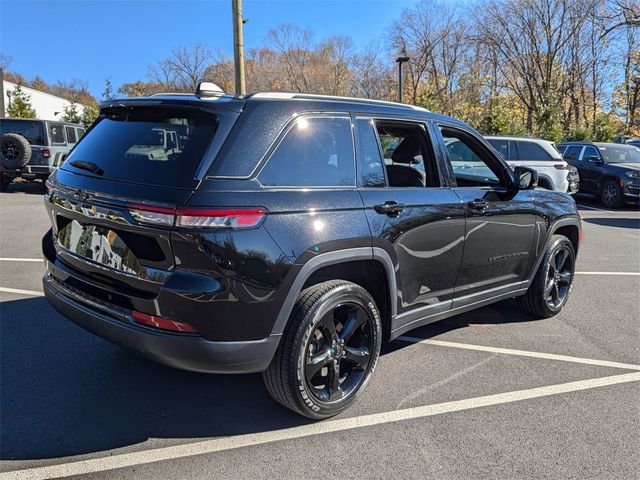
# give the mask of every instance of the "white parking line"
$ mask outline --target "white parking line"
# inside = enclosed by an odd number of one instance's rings
[[[25,295],[34,296],[44,296],[43,292],[35,291],[30,290],[16,289],[5,287],[0,287],[0,292],[12,293]]]
[[[632,370],[640,370],[640,365],[622,363],[562,355],[528,351],[485,346],[445,341],[426,339],[408,336],[401,336],[396,339],[412,343],[422,344],[479,351],[520,356],[584,364],[623,369]]]
[[[441,403],[349,418],[315,423],[302,426],[278,430],[233,436],[150,450],[115,455],[61,464],[0,473],[0,480],[36,480],[86,474],[206,454],[300,438],[402,421],[418,419],[441,414],[455,412],[561,394],[625,383],[640,381],[640,372],[625,374],[572,382]]]
[[[611,275],[630,276],[640,276],[640,272],[575,272],[576,275]]]
[[[20,258],[4,257],[0,257],[0,261],[24,262],[42,262],[45,261],[41,258]]]
[[[578,209],[580,209],[584,208],[584,209],[600,211],[608,213],[615,213],[617,212],[606,210],[601,208],[589,206],[585,205],[577,204]]]

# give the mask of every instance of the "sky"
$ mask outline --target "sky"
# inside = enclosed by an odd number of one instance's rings
[[[213,51],[218,48],[230,58],[233,53],[231,14],[231,0],[38,0],[0,0],[0,52],[13,58],[8,70],[23,74],[29,80],[39,74],[46,82],[69,81],[75,78],[88,82],[91,93],[99,98],[108,78],[116,88],[126,82],[146,79],[147,67],[170,54],[172,47],[201,41]],[[417,0],[243,0],[243,17],[248,20],[244,27],[245,49],[264,45],[268,31],[282,23],[293,23],[313,31],[315,41],[333,35],[349,35],[357,47],[362,47],[381,37],[392,21],[400,17],[402,10],[412,5]]]

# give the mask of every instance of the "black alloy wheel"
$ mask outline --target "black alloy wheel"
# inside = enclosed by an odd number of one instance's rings
[[[4,158],[11,161],[15,161],[19,157],[20,153],[19,149],[15,143],[6,140],[2,142],[0,148],[0,152]]]
[[[558,314],[567,303],[573,284],[575,272],[575,248],[571,241],[563,235],[552,235],[546,253],[525,295],[518,298],[521,307],[528,313],[538,318],[548,318]]]
[[[601,192],[601,203],[608,208],[618,208],[622,206],[624,202],[623,194],[618,182],[613,180],[608,180],[604,185]]]
[[[573,262],[573,256],[569,249],[568,245],[564,244],[557,248],[553,253],[548,262],[545,287],[544,292],[546,302],[551,309],[557,309],[563,305],[569,293],[573,276],[574,267]]]
[[[359,285],[342,280],[330,280],[306,288],[299,295],[277,351],[271,363],[262,376],[270,395],[282,405],[308,418],[321,419],[336,415],[349,407],[357,398],[371,378],[380,352],[382,333],[381,318],[375,301],[367,290]]]
[[[310,391],[318,401],[332,402],[352,394],[362,382],[371,360],[371,353],[374,347],[373,321],[361,305],[354,303],[346,303],[338,305],[323,316],[309,339],[305,361],[305,379]]]

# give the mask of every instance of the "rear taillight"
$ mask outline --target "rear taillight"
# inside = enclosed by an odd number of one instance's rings
[[[223,209],[173,208],[155,206],[140,204],[133,204],[129,206],[129,211],[134,219],[140,223],[156,225],[196,228],[209,228],[213,229],[224,228],[231,228],[235,229],[256,227],[266,215],[266,210],[259,208]]]
[[[554,167],[559,170],[569,170],[572,168],[567,164],[554,164]]]
[[[50,158],[51,154],[50,150],[46,148],[42,149],[42,157],[46,158]]]
[[[257,226],[262,220],[266,212],[261,209],[238,209],[222,210],[178,209],[176,213],[176,226],[207,228],[247,228]]]
[[[163,317],[151,315],[136,311],[132,311],[132,316],[136,321],[138,323],[142,325],[169,331],[188,333],[197,333],[197,330],[190,325],[186,323]]]

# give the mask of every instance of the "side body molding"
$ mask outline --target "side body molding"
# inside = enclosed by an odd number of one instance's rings
[[[282,334],[284,330],[296,300],[306,280],[316,271],[323,267],[341,263],[347,263],[351,261],[364,260],[375,260],[381,263],[385,270],[388,281],[388,285],[391,302],[391,318],[395,318],[397,310],[397,290],[395,272],[392,260],[387,252],[381,248],[375,247],[361,247],[334,251],[321,254],[313,258],[303,265],[291,286],[274,324],[272,335]]]

